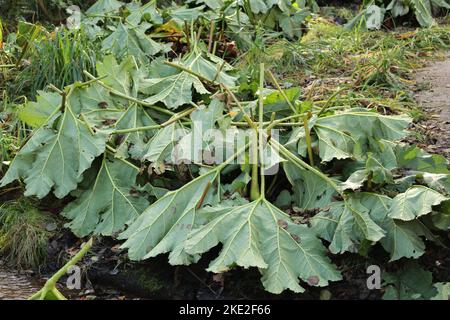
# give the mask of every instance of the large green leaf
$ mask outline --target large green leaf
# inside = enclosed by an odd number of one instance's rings
[[[422,227],[419,222],[413,221],[409,222],[399,221],[387,218],[381,223],[382,228],[386,231],[386,238],[381,239],[381,243],[385,250],[390,253],[390,261],[394,261],[403,258],[418,258],[425,253],[425,245],[420,236],[425,235],[422,231]]]
[[[312,218],[312,226],[320,236],[331,243],[329,248],[332,253],[357,252],[362,241],[366,239],[370,241],[376,242],[383,238],[385,234],[381,227],[376,224],[370,216],[368,210],[357,199],[351,198],[348,204],[341,202],[331,203],[329,207],[324,210]]]
[[[153,40],[148,36],[141,29],[133,27],[129,27],[120,22],[114,32],[108,37],[103,40],[102,45],[103,50],[113,53],[116,57],[121,58],[127,55],[132,55],[138,59],[145,61],[151,56],[153,56],[165,50],[166,46]]]
[[[399,194],[394,199],[388,215],[392,218],[407,221],[413,220],[421,216],[426,215],[432,211],[432,207],[438,205],[447,199],[446,197],[431,189],[421,186],[413,186],[404,193]]]
[[[269,7],[265,0],[249,0],[250,7],[251,11],[255,14],[265,13],[269,10],[271,6]]]
[[[406,266],[394,274],[390,273],[384,273],[383,278],[384,282],[383,284],[385,291],[383,298],[385,300],[416,300],[429,299],[437,295],[437,289],[433,285],[433,278],[432,273],[421,268],[415,263],[408,263]]]
[[[119,64],[116,59],[113,55],[108,55],[102,61],[97,63],[96,68],[97,72],[100,77],[105,76],[107,77],[101,81],[119,92],[129,96],[134,96],[137,94],[136,89],[132,88],[136,85],[134,77],[133,77],[137,71],[137,65],[132,55],[126,58]]]
[[[118,111],[123,112],[123,106],[118,103],[117,99],[114,99],[107,90],[99,84],[95,83],[88,86],[81,87],[77,87],[72,93],[69,98],[71,109],[77,114],[81,113],[86,114],[92,113],[95,114],[95,117],[102,117],[98,113],[101,109],[121,109]],[[101,111],[106,113],[106,110]],[[94,118],[91,120],[95,120]]]
[[[393,183],[393,176],[392,171],[398,167],[397,160],[393,149],[396,145],[392,142],[384,140],[379,140],[371,143],[371,148],[370,152],[367,152],[366,168],[366,172],[368,176],[370,176],[372,182],[378,184],[389,183]]]
[[[386,251],[390,253],[391,261],[394,261],[404,257],[409,258],[419,258],[425,251],[425,245],[420,236],[427,233],[424,226],[418,221],[410,221],[406,222],[393,219],[388,216],[389,211],[393,201],[390,197],[372,193],[362,193],[357,196],[363,206],[367,208],[371,217],[386,233],[385,237],[379,241]]]
[[[215,147],[222,147],[222,145],[214,146],[214,135],[210,130],[214,129],[216,122],[223,117],[224,103],[218,99],[213,99],[208,107],[201,107],[190,114],[191,122],[191,130],[181,137],[180,141],[177,142],[176,146],[176,159],[173,159],[179,164],[181,161],[197,163],[201,163],[204,161],[210,163],[216,160],[213,156]],[[207,152],[212,158],[208,158],[205,156]],[[214,162],[218,163],[224,160],[223,158]]]
[[[410,2],[414,10],[415,15],[417,19],[417,20],[422,27],[429,27],[435,23],[435,21],[432,15],[432,10],[430,0],[411,0]]]
[[[153,166],[158,171],[165,162],[166,160],[170,160],[172,163],[176,161],[175,156],[177,156],[173,152],[175,146],[180,137],[180,134],[184,132],[187,136],[187,131],[181,128],[176,124],[172,124],[159,130],[152,138],[143,148],[142,152],[139,156],[142,160],[146,160],[151,162]]]
[[[267,90],[268,92],[264,92],[264,113],[280,112],[281,111],[291,110],[289,105],[286,101],[282,94],[277,90]],[[300,96],[301,92],[299,88],[293,87],[295,88],[291,88],[283,90],[284,94],[289,100],[293,105],[297,101]]]
[[[290,163],[286,163],[282,165],[289,180],[293,187],[293,193],[294,191],[293,199],[296,206],[302,209],[320,209],[325,207],[332,201],[332,197],[336,195],[336,191],[324,180],[319,178],[312,172],[305,170],[299,170]]]
[[[439,300],[448,301],[450,298],[450,282],[443,283],[441,282],[439,283],[435,283],[434,285],[435,289],[436,287],[437,293],[433,298],[432,296],[431,300]]]
[[[217,177],[217,170],[214,170],[197,178],[180,188],[166,194],[156,202],[146,209],[135,222],[130,225],[127,230],[120,235],[120,239],[127,239],[122,248],[128,248],[129,257],[134,260],[141,260],[156,256],[160,254],[170,252],[169,258],[169,262],[174,265],[187,264],[197,261],[200,256],[188,254],[185,249],[186,241],[197,222],[197,209],[209,187]]]
[[[129,155],[133,157],[141,157],[148,142],[156,130],[145,130],[143,131],[137,131],[116,136],[116,140],[118,145],[117,149],[120,156],[127,158]],[[129,129],[142,127],[156,125],[154,121],[142,107],[137,105],[135,105],[128,108],[128,109],[117,122],[115,126],[116,130],[125,129]]]
[[[11,166],[1,181],[1,187],[17,179],[23,179],[26,185],[25,196],[35,195],[39,198],[44,198],[54,187],[54,193],[58,198],[62,198],[77,187],[78,183],[82,180],[83,174],[91,165],[92,161],[98,156],[104,152],[107,138],[107,132],[99,131],[92,135],[86,124],[77,119],[70,106],[66,106],[65,112],[50,119],[45,124],[35,131],[30,139],[13,160]],[[55,122],[59,122],[56,129],[53,128]]]
[[[102,162],[100,169],[94,182],[90,188],[82,192],[78,199],[69,204],[61,214],[71,220],[67,225],[77,236],[82,237],[86,236],[92,233],[110,236],[124,228],[126,224],[131,222],[138,217],[143,210],[148,206],[147,200],[140,196],[134,195],[132,191],[135,186],[136,177],[138,173],[135,169],[117,159],[110,159],[106,156]]]
[[[439,211],[434,213],[432,217],[432,221],[435,227],[437,227],[437,228],[445,231],[450,230],[450,201],[445,201],[440,205],[439,210]]]
[[[399,140],[406,136],[405,130],[410,122],[410,118],[402,116],[385,116],[377,113],[358,110],[340,113],[316,119],[311,119],[310,124],[310,128],[317,138],[318,142],[319,154],[323,162],[327,162],[336,159],[345,159],[350,158],[365,159],[368,151],[381,148],[377,144],[380,140],[393,141]],[[300,128],[293,131],[289,141],[290,146],[297,143],[300,155],[305,152],[304,129]]]
[[[397,157],[398,166],[404,168],[416,171],[420,171],[432,173],[438,173],[449,174],[450,172],[448,168],[448,162],[443,156],[439,155],[433,155],[429,154],[424,151],[413,145],[399,144],[395,149],[396,159]]]
[[[159,102],[163,102],[169,109],[175,109],[182,105],[190,103],[192,100],[192,87],[194,86],[199,93],[204,94],[209,93],[198,78],[186,72],[180,72],[178,73],[172,74],[162,78],[157,78],[145,79],[142,83],[141,92],[147,95],[151,95],[145,101],[152,104]]]
[[[199,78],[185,71],[181,71],[175,68],[171,67],[166,70],[164,76],[155,78],[150,78],[143,81],[140,89],[143,94],[150,95],[145,101],[153,104],[159,102],[163,102],[169,109],[175,109],[184,104],[189,104],[192,100],[192,86],[199,94],[205,94],[209,93]],[[221,64],[218,60],[216,63],[209,60],[200,53],[193,52],[181,60],[175,61],[179,65],[192,71],[211,81],[215,80],[230,87],[234,86],[236,78],[229,75],[223,69],[219,72]]]
[[[322,161],[327,162],[333,159],[343,159],[355,157],[361,157],[367,150],[371,144],[372,140],[382,140],[395,141],[401,139],[406,136],[405,128],[409,125],[410,119],[402,116],[386,116],[371,112],[357,111],[352,112],[347,112],[321,118],[316,121],[313,129],[319,140],[319,153]]]
[[[292,14],[281,12],[277,17],[279,21],[280,26],[287,37],[291,38],[297,38],[301,37],[302,33],[302,25],[307,17],[310,16],[310,12],[307,10],[302,10]]]
[[[170,16],[182,23],[185,21],[190,22],[194,21],[204,14],[203,13],[204,6],[195,7],[193,8],[189,8],[185,6],[177,6],[170,9]]]
[[[33,127],[38,127],[44,124],[48,117],[61,105],[62,99],[61,95],[57,93],[48,92],[42,91],[38,91],[37,102],[31,101],[26,103],[24,107],[19,111],[19,116],[20,120]]]
[[[88,14],[106,14],[114,12],[124,5],[124,3],[116,0],[99,0],[91,6],[86,12]]]
[[[393,17],[397,17],[405,15],[408,13],[410,8],[409,8],[408,4],[401,0],[392,0],[386,8],[386,10],[391,10],[392,15]]]
[[[163,24],[163,19],[156,7],[156,1],[151,1],[143,5],[139,4],[141,3],[134,2],[127,4],[127,8],[130,12],[126,19],[127,22],[135,26],[139,25],[143,20],[151,22],[157,24]]]
[[[419,221],[401,221],[390,218],[388,215],[394,199],[382,195],[371,193],[359,193],[352,195],[350,203],[361,212],[366,219],[369,219],[383,230],[381,236],[378,240],[386,251],[390,253],[391,261],[394,261],[404,257],[409,258],[419,258],[425,251],[425,245],[421,237],[431,234]],[[342,203],[336,203],[331,205],[330,210],[321,213],[314,217],[312,225],[321,237],[331,242],[330,247],[330,251],[334,253],[342,253],[348,251],[353,252],[357,251],[361,243],[365,238],[358,229],[353,217]]]
[[[299,278],[313,286],[325,286],[331,281],[336,281],[342,278],[325,254],[325,249],[313,231],[305,225],[294,224],[286,214],[265,200],[261,199],[245,205],[233,208],[226,208],[216,213],[214,218],[207,224],[193,231],[187,243],[187,251],[192,254],[202,254],[222,242],[223,246],[218,257],[210,265],[207,271],[218,272],[224,272],[235,264],[245,268],[252,267],[258,267],[262,275],[262,282],[267,291],[274,293],[280,293],[287,288],[295,292],[305,291],[298,283]]]

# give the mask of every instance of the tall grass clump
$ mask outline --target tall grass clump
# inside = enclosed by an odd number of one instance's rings
[[[44,40],[33,42],[30,51],[30,55],[27,60],[25,68],[18,74],[16,85],[16,93],[26,94],[30,97],[33,98],[37,90],[41,90],[50,84],[54,85],[61,88],[74,82],[84,80],[83,70],[94,72],[97,59],[101,51],[97,46],[96,42],[89,39],[85,32],[81,29],[75,30],[70,30],[63,28],[52,33]]]
[[[53,222],[51,218],[45,215],[37,209],[28,200],[22,199],[13,201],[7,202],[0,206],[0,255],[10,266],[20,269],[30,269],[38,270],[40,266],[44,263],[47,257],[47,242],[52,233],[46,229]]]

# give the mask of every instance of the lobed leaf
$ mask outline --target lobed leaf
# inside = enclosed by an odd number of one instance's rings
[[[119,231],[123,230],[126,224],[135,220],[148,205],[148,201],[144,197],[137,195],[133,195],[132,191],[135,186],[137,171],[121,161],[121,160],[104,157],[99,171],[92,186],[87,190],[83,191],[77,199],[69,204],[63,211],[62,215],[72,221],[66,224],[77,236],[82,237],[86,236],[92,233],[110,236]]]
[[[262,275],[262,282],[266,290],[273,293],[281,293],[284,289],[289,289],[295,292],[303,292],[304,288],[297,283],[299,278],[313,286],[325,286],[331,281],[336,281],[342,278],[325,254],[325,249],[313,231],[306,226],[294,224],[286,214],[266,200],[261,199],[242,206],[231,208],[226,208],[207,224],[193,231],[186,245],[187,251],[192,254],[202,254],[221,242],[223,246],[218,257],[210,263],[208,270],[217,273],[226,271],[234,264],[244,267],[258,267]]]

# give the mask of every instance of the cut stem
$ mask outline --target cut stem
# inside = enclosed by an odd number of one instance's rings
[[[259,94],[258,98],[259,106],[259,134],[258,138],[260,171],[261,181],[260,194],[263,198],[265,195],[265,179],[264,156],[264,134],[263,136],[264,130],[263,122],[264,106],[264,98],[263,94],[264,84],[264,63],[260,63],[260,73]]]
[[[56,289],[56,284],[60,278],[64,276],[69,270],[73,266],[77,264],[90,249],[92,247],[93,239],[91,238],[88,242],[84,244],[78,253],[68,262],[49,279],[45,284],[43,288],[29,298],[29,300],[45,300],[50,292],[54,296],[50,298],[55,298],[58,300],[68,300]]]
[[[312,166],[314,166],[314,159],[313,155],[311,139],[309,127],[309,119],[308,115],[305,114],[303,117],[303,121],[305,136],[305,138],[307,146],[307,150],[309,158],[310,164]]]
[[[289,99],[284,91],[281,87],[273,74],[270,70],[267,70],[268,73],[271,79],[271,80],[287,103],[294,113],[295,115],[297,112],[297,110]]]
[[[213,47],[214,37],[215,25],[215,21],[212,19],[210,23],[209,37],[208,42],[208,52],[211,53]]]
[[[242,113],[244,118],[244,119],[249,126],[257,131],[258,129],[258,128],[255,123],[251,118],[245,111],[243,107],[237,98],[234,94],[228,87],[223,84],[220,85],[224,88],[228,95],[230,95],[235,102],[238,107]]]

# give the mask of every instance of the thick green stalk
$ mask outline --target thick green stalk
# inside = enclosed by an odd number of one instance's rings
[[[297,112],[297,111],[295,107],[294,107],[292,103],[289,99],[284,91],[281,87],[273,74],[269,69],[268,71],[267,71],[271,79],[271,80],[276,87],[277,89],[285,100],[286,102],[294,113],[295,115]]]
[[[155,106],[154,105],[149,103],[127,95],[122,93],[107,85],[104,82],[97,80],[100,85],[106,89],[112,94],[116,96],[127,100],[136,103],[145,107],[151,108],[162,113],[169,114],[167,115],[172,115],[175,113],[171,111],[166,109]],[[93,80],[96,79],[93,75],[88,72],[89,71],[83,70],[84,74]]]
[[[88,242],[84,244],[80,251],[68,262],[49,279],[45,284],[43,288],[29,298],[29,300],[46,300],[46,298],[51,298],[59,300],[67,300],[59,291],[56,287],[58,280],[68,272],[69,268],[75,265],[82,259],[84,255],[88,252],[92,245],[93,239],[91,238]]]
[[[244,119],[249,126],[251,128],[255,129],[257,133],[258,127],[255,123],[245,111],[243,107],[237,98],[231,90],[226,86],[222,84],[221,86],[224,88],[228,95],[230,95],[235,102],[238,107],[243,115]]]
[[[308,121],[309,121],[308,116],[309,115],[304,115],[303,117],[303,121],[305,134],[305,138],[307,146],[307,150],[309,158],[310,164],[312,166],[314,166],[314,159],[313,155],[311,139]]]
[[[259,181],[258,160],[258,140],[256,135],[255,135],[252,142],[251,147],[252,154],[251,158],[253,162],[252,165],[251,186],[250,193],[250,197],[251,201],[254,201],[260,198]]]
[[[264,128],[263,124],[264,106],[264,98],[263,94],[264,84],[264,63],[260,63],[260,75],[259,94],[258,98],[259,106],[259,134],[258,139],[259,145],[258,143],[260,153],[259,156],[260,169],[261,183],[261,188],[260,193],[263,198],[265,195],[265,179],[264,156]]]
[[[124,134],[136,132],[152,130],[159,129],[163,128],[162,127],[162,125],[152,125],[148,126],[139,127],[124,129],[116,130],[111,134]]]
[[[331,104],[332,100],[340,93],[344,90],[343,87],[342,89],[338,89],[326,102],[322,108],[321,108],[317,114],[318,117],[322,115],[328,109]]]
[[[205,82],[215,85],[219,85],[219,84],[201,75],[186,67],[172,62],[166,61],[164,61],[165,64],[172,67],[188,73],[196,77]]]
[[[270,140],[270,142],[279,153],[290,161],[297,166],[303,169],[309,170],[324,180],[329,184],[343,197],[344,197],[344,195],[340,189],[333,180],[319,170],[311,166],[293,154],[287,149],[277,141],[273,140]]]
[[[172,118],[160,125],[153,125],[140,127],[124,129],[116,130],[112,133],[115,134],[123,134],[149,130],[160,129],[165,127],[187,116],[197,109],[198,108],[192,108],[180,112],[174,115]]]

